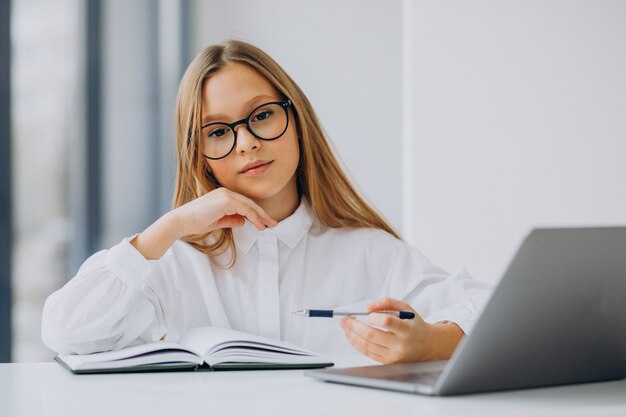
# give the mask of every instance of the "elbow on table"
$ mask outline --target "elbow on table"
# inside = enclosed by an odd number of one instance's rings
[[[55,306],[49,299],[46,302],[43,309],[41,327],[41,338],[43,343],[51,350],[59,354],[88,354],[107,349],[102,349],[102,341],[98,342],[88,335],[86,329],[76,328],[76,326],[71,324],[74,320],[68,318],[66,313],[59,306]]]

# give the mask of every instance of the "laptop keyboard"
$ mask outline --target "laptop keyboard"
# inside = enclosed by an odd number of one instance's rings
[[[384,379],[393,381],[408,382],[425,385],[433,386],[436,382],[441,374],[440,370],[439,372],[422,372],[408,373],[393,375],[389,375],[384,377]]]

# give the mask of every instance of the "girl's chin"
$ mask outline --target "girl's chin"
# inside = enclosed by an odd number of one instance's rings
[[[275,196],[275,195],[279,193],[279,190],[274,188],[266,187],[259,186],[259,187],[245,187],[240,188],[237,192],[255,201],[260,200],[265,200]]]
[[[253,190],[249,190],[240,193],[260,204],[261,202],[271,200],[275,203],[280,204],[290,204],[292,200],[292,193],[288,192],[284,189],[280,189],[273,188],[273,189],[263,190],[257,189]],[[293,193],[297,196],[297,190]]]
[[[289,200],[292,192],[291,188],[293,187],[293,192],[297,194],[297,189],[295,179],[293,176],[291,180],[285,183],[268,178],[265,180],[259,180],[235,184],[233,188],[226,186],[226,188],[243,195],[255,201],[261,201],[282,196]]]

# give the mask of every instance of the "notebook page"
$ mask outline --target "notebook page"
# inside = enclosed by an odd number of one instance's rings
[[[111,361],[99,362],[80,362],[80,355],[62,355],[58,356],[72,369],[77,371],[84,370],[90,370],[113,369],[126,368],[145,365],[170,364],[175,365],[181,363],[193,363],[201,365],[204,361],[196,355],[186,351],[174,350],[159,351],[146,353],[136,356]]]
[[[250,347],[251,354],[256,350],[253,348],[260,348],[297,355],[312,356],[318,356],[315,353],[289,343],[227,328],[217,327],[199,327],[190,330],[178,343],[185,346],[195,353],[206,358],[223,349],[229,349],[233,347]]]
[[[331,360],[322,356],[312,355],[300,355],[268,351],[251,351],[247,349],[239,349],[233,348],[214,353],[210,358],[212,365],[231,362],[242,363],[261,363],[284,364],[304,364],[331,363]]]
[[[67,363],[82,364],[91,364],[105,362],[112,362],[123,359],[132,358],[152,352],[163,350],[180,350],[188,351],[185,347],[175,343],[166,341],[159,341],[157,342],[147,343],[129,347],[118,350],[82,355],[69,354],[59,355],[60,358]]]

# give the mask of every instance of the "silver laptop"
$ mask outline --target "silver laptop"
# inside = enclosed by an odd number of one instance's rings
[[[306,375],[326,381],[430,395],[451,395],[622,379],[626,376],[626,227],[606,228],[535,229],[526,237],[505,273],[470,335],[463,340],[449,361],[386,365],[306,371]]]

